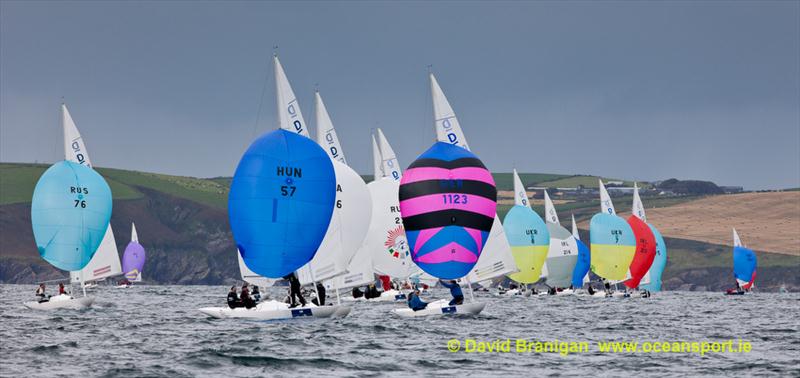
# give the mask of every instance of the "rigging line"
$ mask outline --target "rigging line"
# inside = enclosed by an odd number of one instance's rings
[[[263,82],[262,89],[258,106],[257,116],[254,124],[251,131],[251,140],[256,137],[257,130],[261,115],[263,106],[263,101],[265,94],[269,77],[269,69],[265,71]],[[269,62],[272,55],[268,54],[267,61],[265,67],[269,66]]]

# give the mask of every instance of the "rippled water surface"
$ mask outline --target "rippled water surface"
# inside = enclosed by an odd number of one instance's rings
[[[210,319],[195,310],[200,307],[225,304],[226,286],[140,286],[129,289],[100,287],[90,293],[98,298],[91,310],[28,311],[21,303],[31,298],[35,286],[0,285],[1,316],[0,335],[0,376],[210,376],[247,377],[270,375],[335,376],[395,375],[406,376],[463,374],[480,376],[583,375],[612,375],[651,374],[681,376],[714,375],[800,375],[800,295],[759,293],[751,296],[727,297],[717,293],[673,292],[655,294],[652,298],[611,299],[564,296],[497,298],[485,293],[476,293],[476,299],[489,303],[481,316],[472,316],[401,319],[389,314],[395,304],[358,303],[347,318],[264,322]],[[726,341],[732,339],[752,342],[751,353],[706,354],[600,353],[596,345],[597,341]],[[588,341],[589,353],[514,353],[515,339],[547,341]],[[467,338],[483,341],[512,339],[512,353],[482,353],[448,352],[447,341],[457,339],[463,344]],[[447,297],[446,291],[434,290],[426,299]]]

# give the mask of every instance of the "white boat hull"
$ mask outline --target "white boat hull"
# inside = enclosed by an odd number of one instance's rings
[[[23,303],[28,308],[34,310],[50,310],[66,308],[67,309],[82,309],[90,307],[96,298],[90,296],[84,297],[74,298],[68,295],[59,295],[51,297],[49,301],[43,302],[32,301]]]
[[[272,301],[268,301],[257,305],[256,307],[249,309],[244,308],[212,307],[200,308],[199,311],[209,316],[220,319],[235,318],[263,320],[275,320],[290,319],[308,317],[327,318],[339,314],[345,314],[339,316],[345,316],[349,311],[349,307],[340,305],[330,306],[315,306],[311,304],[304,307],[289,308],[288,304],[282,302]]]
[[[480,313],[485,307],[486,303],[475,302],[458,305],[450,306],[448,300],[439,300],[441,301],[432,302],[424,309],[418,311],[414,311],[409,308],[397,308],[392,310],[393,313],[402,317],[419,317],[437,315],[447,315],[458,314],[475,315]]]
[[[362,296],[358,298],[348,297],[343,297],[341,301],[352,302],[391,302],[406,301],[406,294],[397,290],[390,290],[388,291],[382,292],[380,296],[375,298],[367,299]]]

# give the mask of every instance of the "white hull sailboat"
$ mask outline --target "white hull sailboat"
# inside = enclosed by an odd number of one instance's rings
[[[416,317],[422,317],[434,315],[478,315],[485,307],[487,303],[479,302],[466,303],[459,305],[449,305],[449,301],[445,299],[444,299],[428,303],[425,309],[415,311],[409,308],[397,308],[392,310],[392,313],[401,317],[411,318]]]
[[[93,296],[78,297],[76,298],[66,294],[59,295],[50,297],[49,300],[40,302],[34,301],[25,302],[24,305],[28,308],[34,310],[74,309],[78,310],[87,308],[91,306],[95,299]]]
[[[327,318],[336,315],[343,316],[350,312],[348,307],[346,310],[340,308],[344,306],[316,306],[310,303],[306,306],[290,308],[289,304],[282,302],[271,300],[260,303],[255,307],[250,309],[242,308],[212,307],[200,308],[199,311],[209,316],[220,319],[236,318],[243,319],[266,320],[277,320],[310,317]],[[338,315],[341,311],[344,315]]]

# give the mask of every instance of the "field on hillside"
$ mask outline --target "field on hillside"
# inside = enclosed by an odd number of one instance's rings
[[[540,181],[536,183],[536,186],[549,187],[566,187],[573,188],[581,185],[586,188],[596,188],[599,186],[598,182],[599,176],[591,176],[577,175],[575,176],[566,176],[554,180]],[[610,178],[602,178],[604,182],[613,181],[623,181],[623,186],[632,187],[634,183],[633,181],[629,181]],[[640,185],[640,187],[645,187],[648,185]]]
[[[106,168],[97,168],[98,172],[105,178],[111,188],[115,200],[120,200],[141,198],[142,194],[136,187],[151,189],[218,208],[225,208],[227,204],[228,185],[224,179],[203,179]],[[39,178],[49,165],[41,164],[0,163],[0,205],[30,202],[35,185]]]
[[[648,221],[653,224],[667,237],[695,240],[715,244],[732,245],[732,227],[736,228],[745,245],[759,251],[766,251],[800,256],[800,191],[785,192],[751,193],[712,196],[672,206],[647,210]]]

